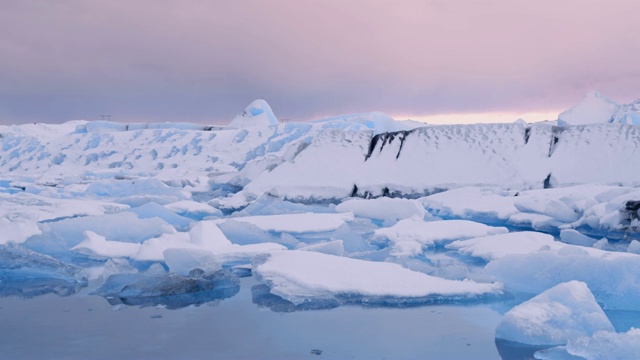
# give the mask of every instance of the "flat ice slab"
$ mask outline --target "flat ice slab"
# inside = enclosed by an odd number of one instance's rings
[[[307,233],[332,231],[345,224],[345,221],[353,221],[354,217],[353,213],[304,213],[300,214],[293,214],[271,215],[258,216],[236,217],[232,220],[252,224],[265,231],[297,233]]]
[[[409,270],[392,263],[367,261],[307,251],[290,250],[275,252],[263,257],[255,259],[253,271],[256,278],[271,288],[270,292],[296,304],[311,300],[336,300],[348,303],[352,300],[359,302],[369,300],[388,300],[388,304],[405,300],[409,303],[450,302],[478,299],[489,296],[502,294],[502,285],[498,283],[477,283],[469,280],[459,281],[440,278]]]

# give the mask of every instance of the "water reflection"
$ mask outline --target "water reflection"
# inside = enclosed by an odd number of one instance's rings
[[[175,274],[118,274],[110,276],[104,284],[92,294],[103,296],[111,305],[127,305],[144,307],[161,305],[169,309],[178,309],[193,305],[197,305],[232,297],[240,291],[240,283],[238,277],[230,272],[223,270],[210,274],[205,274],[201,270],[193,271],[187,276]]]
[[[87,279],[83,270],[75,266],[66,264],[50,256],[36,252],[16,244],[0,245],[0,296],[18,296],[26,298],[52,293],[62,296],[66,296],[77,293],[81,288],[87,286]]]
[[[536,346],[523,344],[500,339],[495,339],[496,348],[500,356],[504,360],[533,360],[535,359],[534,355],[536,351],[547,349],[550,347],[548,346]]]
[[[253,303],[261,307],[266,307],[275,312],[290,312],[310,310],[314,310],[331,309],[340,306],[340,303],[334,299],[311,301],[306,301],[300,304],[295,304],[271,293],[268,286],[260,284],[252,286],[251,290]]]

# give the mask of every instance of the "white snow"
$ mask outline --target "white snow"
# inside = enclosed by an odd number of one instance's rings
[[[458,281],[442,279],[406,269],[396,264],[360,260],[308,251],[289,250],[289,251],[274,252],[263,258],[254,266],[253,270],[256,277],[271,288],[272,293],[292,302],[298,304],[310,299],[326,299],[341,295],[355,295],[369,297],[418,298],[433,296],[448,298],[469,297],[502,293],[501,284],[483,284],[470,281]]]
[[[559,345],[566,344],[568,340],[583,336],[589,336],[598,331],[614,331],[613,326],[597,302],[585,283],[577,281],[570,281],[556,286],[513,308],[505,314],[496,331],[496,338],[529,345]]]

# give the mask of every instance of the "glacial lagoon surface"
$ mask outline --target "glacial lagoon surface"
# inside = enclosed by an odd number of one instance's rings
[[[502,316],[495,308],[496,304],[456,305],[437,305],[403,308],[367,308],[360,306],[341,306],[333,309],[284,312],[273,311],[262,305],[256,305],[252,299],[252,288],[258,284],[253,278],[242,278],[239,293],[232,297],[173,310],[160,306],[143,306],[111,305],[102,297],[88,294],[87,288],[75,295],[64,297],[51,294],[26,299],[15,296],[0,298],[0,322],[2,326],[0,341],[0,351],[3,359],[283,359],[501,359],[494,341],[495,328]]]

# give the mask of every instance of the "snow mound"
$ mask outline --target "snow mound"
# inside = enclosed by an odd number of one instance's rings
[[[598,331],[614,331],[613,326],[597,302],[585,283],[577,281],[571,281],[558,285],[515,307],[505,314],[496,331],[496,338],[529,345],[557,345],[566,344],[568,340],[583,336],[589,336]]]
[[[233,128],[242,128],[256,126],[265,126],[278,125],[278,121],[271,108],[265,100],[257,99],[250,103],[243,112],[235,116],[233,120],[229,123],[228,127]]]
[[[477,283],[469,280],[463,281],[448,280],[405,269],[399,265],[385,262],[373,262],[308,251],[289,250],[277,252],[255,259],[253,270],[255,277],[270,288],[272,294],[279,296],[295,304],[300,304],[306,301],[331,301],[341,303],[362,303],[399,304],[439,302],[452,302],[477,299],[502,294],[502,286],[496,283],[490,284]]]

